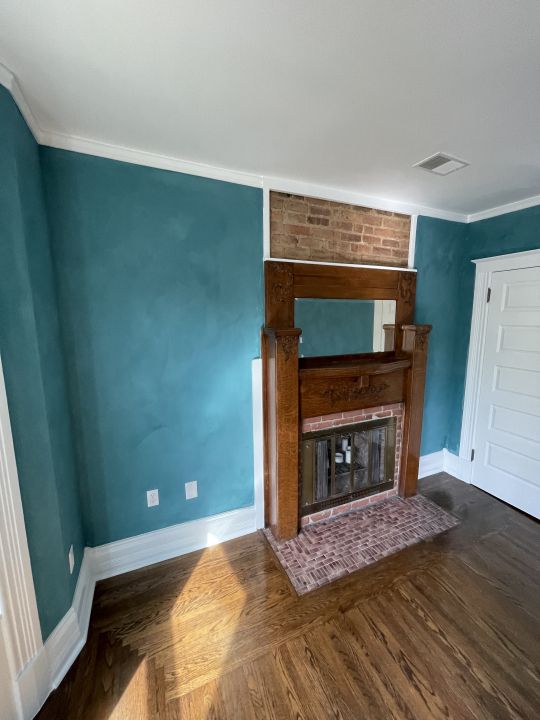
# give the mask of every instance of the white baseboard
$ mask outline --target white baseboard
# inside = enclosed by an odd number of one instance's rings
[[[45,643],[44,648],[49,661],[50,685],[51,689],[55,689],[61,681],[77,655],[84,644],[76,612],[72,606],[53,631]]]
[[[83,647],[86,641],[95,585],[95,580],[90,553],[85,549],[73,600],[73,605],[48,638],[44,646],[48,659],[51,685],[51,689],[55,689],[60,683]]]
[[[21,704],[21,717],[25,719],[34,717],[50,694],[60,683],[84,645],[86,639],[95,583],[89,555],[85,550],[78,578],[72,606],[47,639],[39,651],[20,674],[16,681]]]
[[[18,703],[18,716],[24,720],[32,718],[36,715],[45,701],[52,689],[50,679],[47,655],[43,646],[34,658],[29,662],[15,680],[16,691],[15,691]]]
[[[458,456],[445,449],[444,451],[444,471],[453,476],[465,482],[470,483],[471,479],[472,464],[471,461]]]
[[[444,455],[443,450],[420,457],[419,470],[418,478],[422,478],[444,471]]]
[[[471,473],[471,462],[452,453],[446,449],[420,457],[419,472],[419,478],[423,478],[443,471],[465,482],[470,483]]]
[[[92,556],[92,566],[95,580],[103,579],[127,572],[198,550],[253,532],[257,529],[255,507],[251,506],[172,526],[93,548],[86,549]]]

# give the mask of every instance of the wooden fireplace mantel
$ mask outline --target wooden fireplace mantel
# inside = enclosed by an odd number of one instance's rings
[[[404,412],[402,450],[399,491],[402,496],[415,495],[418,472],[428,338],[431,325],[412,325],[415,300],[416,276],[414,272],[267,261],[265,265],[265,324],[262,335],[265,450],[265,497],[266,521],[277,539],[287,539],[297,535],[299,524],[299,447],[302,419],[350,410],[403,402]],[[298,345],[301,329],[294,326],[294,298],[396,300],[396,325],[385,327],[387,348],[393,340],[393,350],[377,353],[298,359]]]

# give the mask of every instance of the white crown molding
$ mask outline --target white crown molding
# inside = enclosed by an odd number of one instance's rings
[[[522,200],[497,206],[486,210],[468,215],[466,221],[467,223],[471,223],[505,214],[510,213],[540,205],[540,195],[536,195]]]
[[[99,141],[44,130],[41,135],[41,144],[51,147],[109,159],[165,170],[254,187],[261,188],[263,183],[261,176],[254,174],[212,166],[205,164],[106,143]]]

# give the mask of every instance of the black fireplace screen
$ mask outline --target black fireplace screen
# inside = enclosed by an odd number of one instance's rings
[[[389,417],[325,430],[306,433],[302,436],[301,447],[301,516],[340,504],[348,500],[368,495],[392,488],[394,483],[396,428],[396,417]]]

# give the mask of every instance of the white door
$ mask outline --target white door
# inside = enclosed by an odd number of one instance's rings
[[[540,519],[540,266],[531,268],[493,272],[491,279],[491,293],[488,312],[475,438],[475,456],[472,471],[472,482],[482,489]]]

